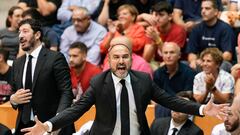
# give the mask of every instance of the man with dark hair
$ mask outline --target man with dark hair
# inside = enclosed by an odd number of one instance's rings
[[[9,100],[10,96],[12,93],[12,89],[10,85],[11,79],[11,67],[7,64],[7,60],[9,56],[9,52],[5,50],[2,48],[0,48],[0,104],[1,104]]]
[[[75,98],[74,101],[77,101],[80,97],[83,93],[84,94],[88,87],[91,79],[92,78],[99,73],[103,72],[102,71],[100,68],[95,65],[92,64],[86,60],[87,54],[87,50],[88,50],[85,44],[81,42],[76,42],[72,44],[71,43],[69,50],[69,60],[71,79],[72,83],[72,87],[73,93]]]
[[[223,52],[222,56],[224,60],[223,65],[222,63],[221,68],[229,72],[230,72],[231,64],[230,62],[232,62],[237,59],[236,58],[235,49],[236,41],[234,33],[231,27],[226,23],[218,19],[219,11],[217,7],[216,6],[216,1],[214,0],[203,0],[201,6],[201,8],[202,22],[197,25],[192,30],[189,37],[189,40],[186,47],[186,53],[188,53],[188,61],[190,65],[191,68],[196,69],[201,65],[201,61],[198,56],[204,49],[209,48],[217,48],[221,51]]]
[[[151,129],[151,135],[181,135],[179,134],[186,135],[203,135],[203,131],[196,125],[190,120],[189,121],[188,116],[187,114],[173,111],[171,112],[172,116],[173,117],[168,117],[156,119],[152,124]],[[192,95],[192,92],[190,91],[182,91],[178,93],[175,95],[186,100],[195,101]]]
[[[173,9],[171,5],[167,2],[166,1],[164,2],[160,2],[152,6],[152,14],[148,14],[144,13],[138,16],[138,21],[143,21],[148,25],[149,25],[146,30],[146,34],[154,41],[154,45],[149,45],[145,46],[146,53],[147,57],[151,60],[155,53],[155,60],[160,61],[161,61],[161,54],[158,52],[161,52],[162,48],[164,42],[174,42],[182,49],[184,48],[186,40],[186,36],[187,36],[186,32],[183,27],[172,22],[172,15]]]
[[[173,17],[173,21],[177,24],[178,24],[182,26],[189,32],[191,32],[192,28],[196,26],[196,25],[202,21],[201,10],[201,5],[204,0],[175,0],[174,6]],[[220,11],[224,10],[223,9],[222,3],[221,0],[211,0],[214,1],[214,7]]]
[[[31,19],[27,19],[20,22],[19,35],[21,49],[27,53],[13,62],[13,75],[12,88],[15,93],[10,97],[10,101],[14,109],[18,109],[18,114],[16,124],[16,130],[15,134],[20,135],[25,134],[19,130],[31,126],[35,124],[33,116],[36,115],[43,121],[45,121],[51,118],[71,105],[73,96],[68,65],[64,57],[61,53],[51,51],[43,47],[41,26],[38,21]],[[71,127],[63,129],[60,134],[66,135],[70,135],[74,132],[72,124]]]
[[[44,45],[45,47],[51,49],[49,50],[57,51],[59,47],[60,43],[60,37],[58,37],[57,33],[50,28],[51,27],[46,26],[42,26],[43,38]],[[22,15],[23,19],[34,19],[40,22],[43,22],[43,16],[38,12],[36,8],[30,8],[26,10],[25,10]]]

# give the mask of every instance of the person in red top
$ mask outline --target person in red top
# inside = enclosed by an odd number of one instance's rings
[[[185,45],[186,41],[187,34],[185,30],[182,26],[173,23],[172,19],[172,15],[173,9],[169,3],[164,1],[157,3],[152,7],[152,14],[148,14],[144,13],[138,16],[137,20],[143,25],[147,27],[146,30],[146,35],[150,37],[154,42],[154,44],[145,46],[144,50],[145,52],[144,53],[147,59],[150,60],[154,57],[154,53],[155,55],[156,61],[161,61],[161,49],[164,42],[173,42],[177,43],[180,48],[183,49]],[[184,58],[183,55],[182,58]]]
[[[86,91],[89,86],[89,83],[92,77],[93,77],[99,73],[103,72],[102,71],[100,68],[94,65],[87,61],[86,60],[87,52],[87,48],[85,44],[81,42],[76,42],[72,44],[71,45],[69,49],[69,54],[70,60],[69,58],[70,71],[72,86],[73,93],[75,98],[74,101],[78,100],[82,94]]]
[[[132,40],[132,51],[138,55],[144,57],[143,55],[144,47],[147,44],[151,44],[152,42],[152,40],[146,36],[144,27],[135,22],[138,15],[138,12],[135,6],[127,4],[120,6],[117,11],[118,19],[119,20],[114,21],[110,20],[108,22],[108,28],[109,32],[108,33],[105,37],[100,45],[100,51],[103,57],[104,56],[106,55],[108,51],[109,45],[111,41],[114,37],[125,35],[126,36]]]

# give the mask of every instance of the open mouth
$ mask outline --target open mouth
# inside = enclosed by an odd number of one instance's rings
[[[126,70],[126,66],[125,65],[121,65],[117,67],[117,70],[124,71]]]

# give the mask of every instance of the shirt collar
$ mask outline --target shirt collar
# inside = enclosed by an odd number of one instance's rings
[[[168,129],[172,130],[173,128],[177,128],[179,133],[179,131],[180,131],[182,127],[186,122],[186,121],[181,124],[178,126],[174,126],[173,123],[173,119],[171,119],[170,124],[170,128]]]
[[[39,46],[30,54],[26,52],[27,57],[29,57],[29,55],[33,56],[33,58],[37,58],[39,54],[41,49],[42,49],[42,44]]]
[[[175,74],[181,73],[183,70],[182,64],[179,62],[178,63],[178,68]],[[163,67],[164,73],[169,74],[168,71],[167,67],[166,66],[165,64]]]
[[[122,80],[121,78],[119,78],[112,73],[111,73],[113,80],[113,81],[115,85],[119,83],[121,79]],[[129,74],[124,78],[123,79],[126,79],[124,80],[130,84],[130,75]]]

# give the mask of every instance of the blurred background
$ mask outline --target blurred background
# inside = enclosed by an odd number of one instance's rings
[[[5,22],[7,15],[7,13],[10,7],[14,5],[19,1],[17,0],[0,0],[0,29],[4,27],[5,27]]]

